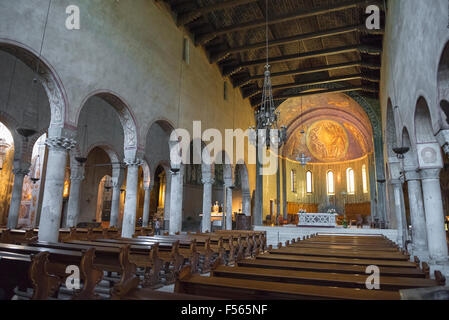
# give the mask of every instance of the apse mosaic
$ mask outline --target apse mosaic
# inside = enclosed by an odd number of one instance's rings
[[[346,130],[337,122],[329,120],[323,120],[313,123],[308,129],[306,138],[307,146],[309,150],[315,158],[321,161],[328,162],[340,161],[345,159],[348,151],[348,136]]]

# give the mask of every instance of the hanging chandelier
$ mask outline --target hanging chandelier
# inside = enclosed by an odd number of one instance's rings
[[[306,156],[303,152],[300,157],[299,155],[299,157],[295,160],[299,161],[299,162],[303,167],[307,165],[311,160],[311,158],[310,157],[306,157]]]
[[[266,0],[266,31],[266,62],[264,74],[264,79],[261,104],[259,109],[255,111],[256,127],[250,128],[251,134],[250,140],[254,142],[260,139],[259,144],[265,144],[268,149],[275,144],[278,148],[285,143],[287,136],[287,127],[285,126],[278,127],[278,121],[280,117],[280,113],[276,111],[273,99],[272,86],[269,58],[268,22],[268,0]],[[263,134],[260,138],[255,131],[256,130],[263,130]],[[276,130],[278,134],[273,134],[271,130]]]

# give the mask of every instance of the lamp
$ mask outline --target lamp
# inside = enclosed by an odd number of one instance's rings
[[[393,147],[393,151],[397,156],[398,160],[399,158],[400,160],[405,158],[405,154],[409,152],[410,148],[408,147]]]

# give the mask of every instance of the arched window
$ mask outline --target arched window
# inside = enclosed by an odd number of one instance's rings
[[[296,193],[297,191],[297,187],[296,189],[297,183],[296,170],[291,170],[291,192]]]
[[[355,186],[354,175],[354,171],[352,168],[348,168],[347,171],[347,193],[350,194],[354,194],[355,192]]]
[[[328,171],[327,176],[327,191],[328,195],[333,195],[335,194],[334,179],[334,175],[332,171]]]
[[[368,189],[367,176],[366,165],[363,165],[362,168],[362,175],[363,189],[363,193],[368,193]]]
[[[313,176],[311,171],[307,171],[306,176],[306,192],[310,194],[313,193]]]

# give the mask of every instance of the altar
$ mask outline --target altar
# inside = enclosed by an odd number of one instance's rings
[[[330,213],[298,213],[298,227],[316,227],[337,228],[337,218],[338,214]]]

